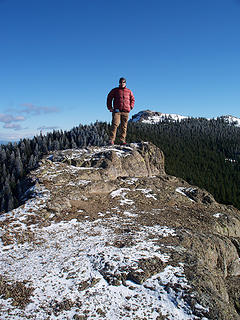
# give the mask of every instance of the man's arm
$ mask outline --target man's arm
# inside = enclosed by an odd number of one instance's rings
[[[112,89],[109,93],[107,97],[107,106],[108,110],[112,112],[113,110],[112,101],[114,97],[114,89]]]
[[[131,111],[133,108],[135,103],[135,99],[133,94],[131,90],[130,97],[130,105]]]

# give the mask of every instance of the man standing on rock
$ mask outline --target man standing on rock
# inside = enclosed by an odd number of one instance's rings
[[[127,124],[128,122],[129,112],[133,109],[135,101],[134,95],[131,90],[126,87],[126,78],[120,78],[119,83],[119,87],[113,88],[109,93],[107,97],[107,107],[112,114],[112,122],[110,135],[110,139],[109,143],[113,146],[116,136],[117,128],[121,122],[120,131],[120,144],[125,146],[126,142]]]

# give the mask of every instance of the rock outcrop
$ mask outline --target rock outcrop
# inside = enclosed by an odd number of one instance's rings
[[[164,168],[164,155],[158,148],[148,142],[124,146],[102,147],[91,147],[79,150],[68,150],[55,152],[43,159],[39,168],[31,174],[32,178],[36,182],[35,187],[31,189],[32,197],[26,204],[0,217],[2,246],[1,273],[1,295],[0,314],[3,319],[183,319],[202,319],[231,320],[240,319],[240,214],[236,208],[217,203],[211,194],[178,178],[166,174]]]

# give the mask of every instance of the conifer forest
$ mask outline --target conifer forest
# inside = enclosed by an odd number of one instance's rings
[[[149,124],[129,122],[128,129],[127,142],[150,141],[159,147],[165,154],[165,169],[167,174],[183,178],[189,183],[209,191],[218,202],[233,205],[240,210],[240,128],[232,124],[228,124],[221,118],[209,120],[202,118],[190,118],[180,121],[166,120],[157,124]],[[27,180],[27,175],[31,170],[36,169],[41,158],[48,153],[57,150],[80,148],[88,146],[102,146],[107,145],[110,126],[107,122],[97,122],[89,125],[80,125],[68,131],[54,131],[45,135],[40,135],[30,139],[23,139],[16,143],[9,143],[5,145],[0,145],[0,212],[6,212],[22,204],[27,198],[27,192],[32,182]]]

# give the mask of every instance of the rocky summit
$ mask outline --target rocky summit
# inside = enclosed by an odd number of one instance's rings
[[[94,147],[53,152],[43,159],[38,169],[30,174],[35,185],[28,191],[28,199],[24,205],[0,216],[1,233],[0,290],[0,319],[74,319],[78,320],[83,319],[198,319],[235,320],[240,319],[240,217],[238,209],[217,203],[211,194],[178,178],[166,174],[164,168],[164,156],[160,149],[148,142],[124,146]]]

